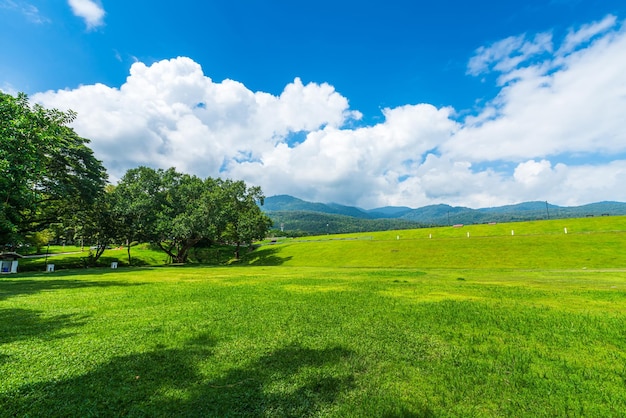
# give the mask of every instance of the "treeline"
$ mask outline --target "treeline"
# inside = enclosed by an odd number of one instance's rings
[[[76,117],[75,113],[46,109],[38,105],[31,106],[26,95],[20,94],[16,97],[0,92],[0,247],[6,250],[16,250],[25,245],[41,246],[52,241],[69,243],[86,242],[93,245],[94,251],[90,258],[94,264],[111,243],[124,243],[128,250],[129,264],[131,244],[138,241],[154,243],[171,257],[172,262],[186,262],[190,249],[199,243],[229,243],[236,246],[238,255],[240,246],[264,238],[272,221],[259,210],[264,198],[260,188],[247,186],[243,181],[238,181],[199,177],[178,172],[173,168],[166,170],[141,167],[128,170],[117,186],[107,184],[108,177],[105,168],[94,156],[87,139],[79,137],[68,125]]]
[[[412,229],[430,226],[425,224],[409,220],[397,219],[366,219],[343,215],[328,214],[319,212],[299,211],[293,211],[275,211],[267,212],[267,214],[273,222],[275,228],[271,231],[274,235],[287,236],[300,236],[311,235],[344,233],[367,232],[391,230]]]

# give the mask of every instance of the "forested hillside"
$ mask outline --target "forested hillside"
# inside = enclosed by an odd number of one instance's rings
[[[513,205],[478,209],[463,207],[455,207],[445,204],[431,205],[415,209],[404,207],[387,207],[368,210],[332,203],[328,204],[308,202],[288,195],[268,197],[262,209],[274,223],[274,232],[286,235],[296,235],[359,232],[418,228],[428,226],[438,226],[460,224],[472,224],[498,222],[512,222],[532,220],[624,215],[626,214],[626,203],[618,202],[602,202],[572,207],[564,207],[550,204],[546,202],[526,202]]]

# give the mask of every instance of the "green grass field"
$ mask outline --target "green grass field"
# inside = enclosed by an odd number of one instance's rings
[[[446,228],[288,240],[262,246],[231,267],[195,266],[79,269],[0,276],[0,416],[324,416],[349,417],[506,416],[625,416],[626,394],[626,217],[571,220]]]

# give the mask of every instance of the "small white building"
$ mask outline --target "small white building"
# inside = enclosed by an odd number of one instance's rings
[[[0,253],[0,273],[4,274],[13,273],[17,273],[18,263],[18,259],[24,257],[18,253],[12,252],[6,252],[4,253]]]

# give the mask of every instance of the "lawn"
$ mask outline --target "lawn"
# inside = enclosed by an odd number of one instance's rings
[[[249,254],[241,266],[215,267],[211,266],[69,270],[52,273],[25,273],[0,277],[0,416],[379,416],[396,417],[457,416],[622,416],[626,408],[626,269],[623,228],[606,226],[555,233],[510,234],[510,225],[502,225],[503,234],[479,234],[482,227],[440,230],[450,236],[428,238],[420,231],[329,238],[264,246]]]

